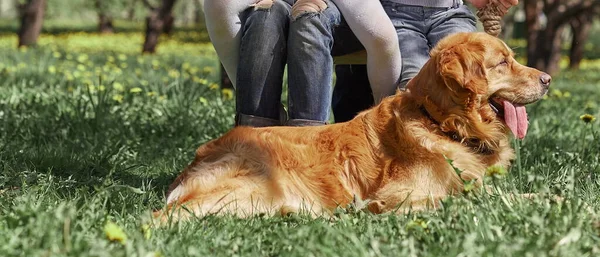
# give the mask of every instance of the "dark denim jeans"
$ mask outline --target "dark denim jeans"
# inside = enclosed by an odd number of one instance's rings
[[[288,125],[310,125],[325,124],[329,119],[333,72],[333,63],[332,54],[342,55],[363,48],[344,22],[338,8],[328,0],[328,7],[320,13],[305,13],[293,18],[289,15],[294,1],[275,1],[271,9],[257,9],[251,8],[242,14],[242,32],[237,79],[236,104],[239,125],[262,126],[278,125],[280,119],[283,76],[286,63],[288,70]],[[338,40],[343,43],[335,44]]]
[[[414,77],[429,58],[429,51],[445,36],[459,32],[471,32],[476,31],[476,19],[472,12],[464,5],[448,8],[438,8],[402,5],[386,0],[382,0],[382,5],[396,28],[402,56],[402,70],[400,86],[402,88]],[[360,79],[360,77],[367,77],[366,69],[357,65],[337,65],[336,70],[337,79],[333,95],[333,101],[332,105],[335,121],[340,122],[350,120],[367,106],[373,106],[373,99],[365,96],[371,89],[367,79]],[[353,79],[339,79],[347,76]]]

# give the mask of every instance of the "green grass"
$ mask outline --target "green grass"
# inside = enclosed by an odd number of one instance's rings
[[[209,44],[185,40],[203,37],[192,33],[166,40],[156,56],[138,56],[141,34],[129,33],[107,36],[65,33],[58,36],[43,36],[37,49],[16,50],[13,35],[0,36],[0,256],[382,256],[600,256],[600,197],[599,122],[584,123],[579,117],[585,113],[600,117],[600,68],[593,62],[587,63],[586,70],[563,73],[555,78],[549,97],[529,107],[531,125],[527,139],[516,143],[519,155],[508,175],[487,180],[498,192],[448,199],[439,211],[399,215],[374,215],[352,208],[340,209],[331,217],[314,219],[302,216],[239,219],[231,217],[205,217],[186,223],[157,228],[146,228],[150,211],[163,205],[165,188],[191,159],[197,146],[228,131],[232,127],[234,106],[230,91],[219,91],[215,85],[217,69],[215,56]],[[115,223],[128,238],[111,242],[105,230],[106,223]],[[507,193],[541,193],[536,200],[507,200]],[[548,194],[561,195],[567,200],[563,203],[554,202]]]

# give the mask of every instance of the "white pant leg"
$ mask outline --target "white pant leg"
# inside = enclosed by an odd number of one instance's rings
[[[395,29],[391,21],[385,12],[379,0],[331,0],[336,4],[349,26],[366,49],[367,53],[367,71],[373,94],[376,103],[379,103],[384,97],[395,94],[400,77],[402,65],[398,39]]]
[[[240,13],[241,13],[259,0],[204,0],[204,10],[207,30],[212,43],[223,66],[234,86],[236,83],[240,41],[241,35],[241,28]]]

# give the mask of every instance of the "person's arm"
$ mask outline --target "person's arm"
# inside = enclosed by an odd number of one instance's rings
[[[398,40],[396,31],[391,21],[385,12],[379,0],[332,0],[339,9],[351,29],[366,49],[367,53],[367,70],[370,84],[373,91],[373,96],[376,103],[380,102],[384,97],[394,94],[397,88],[401,72],[401,58]]]
[[[504,14],[508,12],[508,11],[512,6],[516,6],[518,4],[518,0],[496,0],[499,4],[498,6],[504,13]],[[476,9],[481,9],[487,5],[490,1],[494,1],[494,0],[466,0],[469,1]]]

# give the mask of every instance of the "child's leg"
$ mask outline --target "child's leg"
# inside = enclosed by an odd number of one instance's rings
[[[379,0],[333,0],[340,10],[346,21],[357,37],[365,47],[367,52],[367,68],[370,82],[373,92],[373,96],[376,103],[380,102],[382,98],[394,94],[397,88],[401,72],[401,59],[397,34],[395,28],[385,12]]]
[[[219,58],[232,82],[235,86],[237,75],[237,67],[239,55],[240,29],[241,28],[240,13],[255,3],[265,1],[253,0],[205,0],[204,9],[207,30]],[[271,0],[266,1],[273,2]]]

